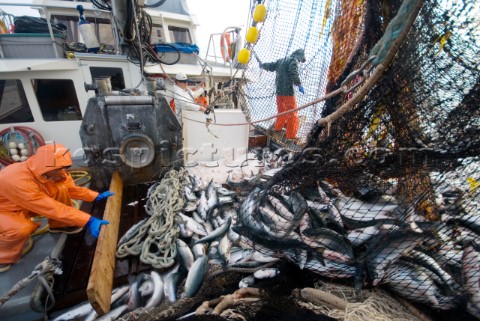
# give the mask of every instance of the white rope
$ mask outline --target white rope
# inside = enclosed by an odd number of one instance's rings
[[[116,256],[122,258],[131,255],[140,256],[141,262],[151,265],[156,268],[167,268],[174,265],[177,253],[176,242],[179,233],[179,229],[175,222],[175,214],[184,208],[184,201],[182,195],[182,190],[188,181],[188,174],[185,169],[181,169],[178,173],[174,170],[169,171],[158,185],[150,191],[147,202],[145,206],[146,212],[150,217],[137,231],[135,235],[129,240],[119,245]]]
[[[6,302],[13,296],[26,286],[37,277],[39,281],[40,280],[45,280],[45,276],[47,279],[49,275],[58,274],[56,275],[62,274],[62,265],[59,259],[47,257],[40,263],[35,267],[31,274],[24,278],[18,282],[6,293],[0,297],[0,307]],[[55,301],[53,295],[50,285],[45,282],[41,283],[45,286],[49,296],[53,303],[50,308],[54,305]]]

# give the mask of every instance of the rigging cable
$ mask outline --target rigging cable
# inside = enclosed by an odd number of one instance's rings
[[[292,113],[333,97],[340,94],[351,92],[364,83],[365,83],[355,94],[354,96],[333,113],[317,120],[317,125],[330,127],[331,123],[337,120],[364,97],[379,79],[397,52],[401,44],[405,38],[414,22],[423,4],[422,0],[409,0],[394,19],[391,30],[384,39],[382,38],[372,50],[368,59],[362,65],[360,69],[352,72],[342,84],[340,88],[297,108],[284,112],[259,120],[243,123],[213,124],[219,126],[233,126],[248,125],[262,122]],[[356,83],[349,89],[346,85],[357,75],[362,75],[358,83]],[[366,82],[366,78],[375,66],[377,67]],[[185,118],[191,121],[199,123],[206,123],[201,121]],[[372,64],[368,69],[369,64]]]

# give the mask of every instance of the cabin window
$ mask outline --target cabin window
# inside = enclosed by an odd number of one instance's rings
[[[32,79],[34,89],[43,117],[45,121],[62,121],[81,120],[82,116],[73,81],[64,79]]]
[[[150,43],[153,44],[164,43],[165,41],[165,33],[162,25],[159,25],[153,24],[150,39]]]
[[[23,86],[20,80],[16,80],[0,80],[0,124],[12,123],[33,122],[34,120],[32,113],[25,94]]]
[[[169,26],[168,28],[171,41],[172,42],[179,42],[191,44],[192,40],[188,29],[179,27]]]
[[[100,44],[104,46],[115,46],[115,39],[110,21],[111,20],[105,19],[93,18],[87,17],[86,20],[92,24],[94,28],[97,38]],[[83,42],[78,28],[78,24],[79,18],[72,16],[62,16],[56,15],[52,16],[54,23],[61,23],[67,26],[67,33],[66,42]]]
[[[97,67],[90,67],[90,71],[92,78],[92,80],[96,78],[104,77],[108,76],[109,77],[111,82],[112,90],[121,90],[126,88],[123,73],[122,68]]]

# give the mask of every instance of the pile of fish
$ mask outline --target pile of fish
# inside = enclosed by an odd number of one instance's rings
[[[302,269],[307,269],[329,278],[352,278],[356,288],[385,285],[403,297],[439,309],[451,309],[464,302],[468,302],[467,310],[480,319],[480,215],[476,213],[467,213],[462,206],[462,192],[457,189],[445,190],[438,199],[439,212],[442,218],[440,222],[429,222],[415,212],[414,205],[401,202],[392,197],[382,196],[368,202],[346,196],[326,182],[318,182],[316,187],[302,188],[302,194],[295,190],[282,194],[255,188],[243,203],[239,212],[239,225],[232,229],[249,238],[254,243],[258,244],[295,263]]]
[[[451,309],[465,302],[470,313],[480,319],[480,216],[476,213],[466,213],[461,206],[461,193],[454,190],[445,191],[439,200],[442,222],[428,222],[416,213],[413,204],[407,205],[392,197],[380,196],[367,202],[347,196],[324,180],[315,186],[280,193],[265,189],[263,183],[281,169],[271,164],[280,164],[279,160],[287,160],[288,155],[280,155],[259,175],[234,181],[231,175],[223,185],[212,180],[205,185],[196,175],[189,175],[180,189],[184,204],[183,209],[175,213],[175,229],[177,233],[175,243],[176,258],[173,267],[131,277],[130,285],[116,290],[112,295],[112,312],[116,317],[140,307],[149,308],[160,305],[164,301],[173,303],[180,297],[187,298],[195,295],[211,265],[218,265],[227,270],[239,268],[243,271],[251,271],[239,282],[239,287],[255,286],[256,280],[276,276],[279,272],[274,263],[283,257],[300,267],[330,278],[350,278],[357,289],[384,285],[405,298],[441,309]],[[85,320],[95,320],[95,314],[90,309]],[[59,317],[55,320],[69,320],[73,318]],[[139,229],[138,224],[131,229]],[[159,254],[163,250],[159,244]]]
[[[129,276],[129,285],[122,286],[113,290],[111,298],[111,303],[110,312],[99,316],[88,301],[80,304],[54,318],[54,321],[80,320],[89,321],[95,320],[100,321],[115,320],[127,311],[131,311],[141,306],[148,308],[156,306],[163,300],[165,294],[168,296],[172,288],[175,270],[174,268],[171,273],[166,273],[161,275],[157,272],[153,270],[148,273],[142,273],[136,276]]]
[[[166,269],[154,269],[148,274],[143,273],[129,278],[129,284],[114,290],[112,294],[111,312],[99,317],[88,302],[80,305],[55,318],[54,320],[113,320],[130,311],[140,308],[148,309],[159,305],[163,302],[173,303],[177,301],[179,296],[186,298],[195,296],[210,265],[220,265],[225,269],[231,268],[252,269],[252,274],[240,281],[239,288],[253,285],[255,280],[274,276],[279,272],[276,268],[267,268],[280,259],[264,255],[250,246],[247,239],[243,238],[231,229],[237,218],[237,213],[242,195],[248,194],[252,187],[261,177],[244,177],[236,182],[230,175],[226,185],[228,189],[212,180],[205,186],[201,179],[193,175],[188,177],[187,183],[182,186],[182,196],[185,204],[182,211],[175,213],[175,223],[178,234],[175,242],[177,255],[174,265]],[[140,230],[145,229],[144,225],[148,220],[144,219],[132,226],[119,241],[117,247],[121,246]],[[147,199],[154,190],[155,185],[148,190]],[[162,253],[161,244],[157,244],[160,253]],[[273,175],[274,172],[261,175]]]

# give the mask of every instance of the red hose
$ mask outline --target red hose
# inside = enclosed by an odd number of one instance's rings
[[[9,132],[13,133],[17,132],[20,133],[25,140],[28,144],[31,154],[33,155],[35,151],[34,144],[36,147],[45,145],[45,141],[40,133],[32,128],[23,126],[16,126],[7,128],[0,132],[1,137]],[[0,163],[6,166],[16,162],[11,159],[8,159],[0,157]],[[33,143],[32,138],[34,141]],[[13,128],[13,132],[12,131]]]

